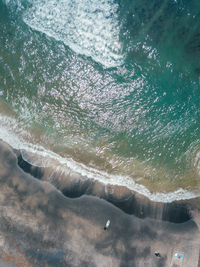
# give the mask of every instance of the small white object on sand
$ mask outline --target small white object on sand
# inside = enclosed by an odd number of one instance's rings
[[[106,223],[105,228],[104,226],[104,230],[107,230],[110,225],[110,221],[109,219]]]

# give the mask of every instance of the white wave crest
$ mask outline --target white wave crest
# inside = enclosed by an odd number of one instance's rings
[[[77,53],[92,57],[96,61],[107,67],[113,67],[121,65],[123,62],[123,57],[121,51],[121,45],[119,41],[119,25],[117,15],[118,6],[111,0],[105,0],[101,1],[93,0],[81,0],[77,1],[63,0],[32,0],[32,7],[25,11],[23,18],[24,22],[31,27],[48,35],[58,40],[62,41]]]
[[[19,127],[15,119],[5,116],[0,115],[0,139],[6,142],[16,149],[20,149],[26,160],[32,164],[46,167],[50,166],[55,165],[55,168],[67,173],[72,172],[76,173],[82,177],[86,177],[92,179],[97,180],[105,184],[124,186],[143,195],[147,196],[151,200],[157,202],[163,202],[168,203],[176,200],[191,199],[200,196],[199,192],[194,192],[186,190],[181,188],[173,192],[165,193],[159,192],[155,193],[151,193],[145,186],[135,183],[132,178],[127,176],[115,175],[111,175],[105,172],[97,170],[76,162],[70,158],[64,158],[53,152],[44,148],[44,147],[26,142],[22,137],[20,137],[14,133]],[[31,155],[26,158],[26,151]],[[26,133],[22,131],[19,133],[26,135]],[[40,159],[37,162],[37,157]],[[34,155],[38,156],[36,157]]]

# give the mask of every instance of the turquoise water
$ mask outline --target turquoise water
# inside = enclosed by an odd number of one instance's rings
[[[14,134],[33,144],[38,144],[66,158],[70,158],[89,167],[111,174],[128,176],[136,182],[143,184],[153,191],[170,191],[182,187],[190,190],[199,188],[199,166],[200,134],[199,128],[200,110],[199,104],[200,98],[200,1],[165,1],[113,1],[81,0],[77,2],[65,0],[32,0],[28,1],[0,0],[0,97],[1,101],[0,115],[13,117],[16,122],[12,125]],[[0,130],[9,126],[1,121]]]

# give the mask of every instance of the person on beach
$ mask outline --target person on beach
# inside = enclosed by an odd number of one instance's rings
[[[155,251],[154,255],[158,257],[161,257],[160,253],[156,251]]]

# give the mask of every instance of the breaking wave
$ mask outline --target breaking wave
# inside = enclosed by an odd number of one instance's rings
[[[26,11],[23,18],[25,23],[34,29],[44,33],[64,43],[77,53],[92,57],[95,61],[100,63],[106,67],[115,67],[121,65],[123,62],[122,48],[119,39],[119,33],[120,29],[117,14],[118,5],[108,0],[103,1],[89,0],[72,1],[68,0],[42,0],[32,2],[32,7],[27,10]]]

